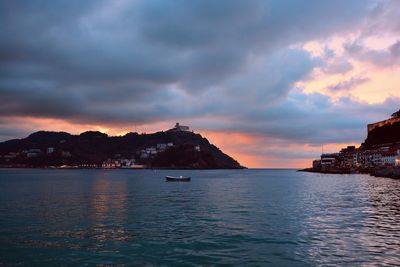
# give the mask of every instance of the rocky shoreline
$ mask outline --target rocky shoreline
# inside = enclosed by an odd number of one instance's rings
[[[299,170],[297,171],[306,172],[311,172],[327,174],[368,174],[375,177],[382,177],[396,179],[400,179],[400,168],[398,167],[388,166],[390,167],[382,167],[366,169],[349,169],[331,168],[322,170],[320,169],[311,168],[307,168]]]

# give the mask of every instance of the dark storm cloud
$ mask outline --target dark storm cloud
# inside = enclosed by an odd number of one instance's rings
[[[219,125],[220,129],[240,130],[247,129],[251,132],[279,136],[290,139],[309,140],[313,134],[312,127],[319,125],[331,129],[323,116],[335,115],[335,109],[325,96],[296,94],[288,98],[289,91],[293,90],[294,83],[307,77],[315,67],[321,66],[321,62],[302,49],[292,45],[353,30],[359,26],[370,10],[369,2],[363,0],[343,1],[253,1],[185,1],[181,0],[161,1],[0,1],[0,117],[23,116],[66,119],[70,122],[116,124],[148,123],[185,118],[200,118],[204,116],[223,117],[231,125]],[[334,120],[334,126],[353,129],[355,125],[362,125],[363,120],[349,121],[339,114],[340,120]],[[351,68],[350,62],[344,61],[332,67],[332,72]],[[282,119],[289,120],[291,125],[279,125]],[[324,113],[327,104],[331,109]],[[213,128],[205,123],[204,128]]]

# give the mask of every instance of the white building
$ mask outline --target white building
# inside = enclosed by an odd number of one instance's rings
[[[9,159],[15,158],[20,154],[15,152],[14,152],[10,152],[6,155],[4,155],[4,158]]]
[[[164,143],[160,144],[157,144],[157,150],[165,150],[167,148],[167,144],[162,144]]]
[[[40,153],[41,155],[41,150],[39,149],[30,149],[28,150],[27,151],[26,157],[27,156],[29,158],[35,157],[39,155]]]
[[[173,128],[170,130],[177,131],[189,131],[189,126],[185,126],[181,125],[177,122],[174,127],[175,128]]]
[[[338,154],[334,153],[335,154],[322,154],[321,157],[321,165],[324,166],[334,166],[336,163]]]
[[[377,166],[382,165],[382,154],[380,153],[374,153],[372,156],[372,163]]]
[[[384,153],[381,158],[381,161],[383,165],[387,165],[394,166],[396,163],[396,159],[397,155],[394,153]]]
[[[353,161],[353,165],[359,167],[362,163],[362,153],[360,152],[356,152],[355,154],[354,152]]]
[[[142,152],[140,156],[140,158],[145,159],[145,158],[149,158],[149,154],[145,152]]]

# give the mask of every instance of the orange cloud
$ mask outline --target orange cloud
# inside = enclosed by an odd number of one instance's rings
[[[360,61],[345,52],[343,48],[344,44],[349,41],[357,38],[357,34],[353,33],[346,36],[336,36],[325,40],[308,42],[302,45],[302,48],[310,52],[314,57],[322,57],[326,48],[329,48],[335,54],[330,58],[324,59],[325,64],[329,64],[339,58],[344,58],[350,62],[353,67],[350,71],[343,73],[325,73],[322,69],[318,68],[313,71],[311,78],[305,81],[299,81],[296,85],[303,88],[305,93],[311,93],[316,92],[328,95],[334,100],[344,96],[350,96],[357,99],[371,104],[382,102],[389,97],[395,96],[399,96],[400,76],[400,66],[377,66],[369,62]],[[367,48],[376,51],[384,51],[397,40],[397,36],[391,36],[385,35],[383,36],[365,38],[363,45]],[[364,83],[360,84],[356,84],[348,90],[334,92],[327,90],[328,87],[356,77],[360,77],[369,79]]]

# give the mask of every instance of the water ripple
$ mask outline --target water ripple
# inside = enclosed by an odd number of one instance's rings
[[[174,172],[170,171],[130,171],[28,170],[0,170],[0,265],[133,265],[212,266],[217,265],[272,266],[307,266],[322,265],[359,266],[400,265],[400,181],[359,175],[327,175],[300,173],[290,170],[187,171],[181,171],[183,175],[192,175],[192,183],[165,183],[163,177]]]

